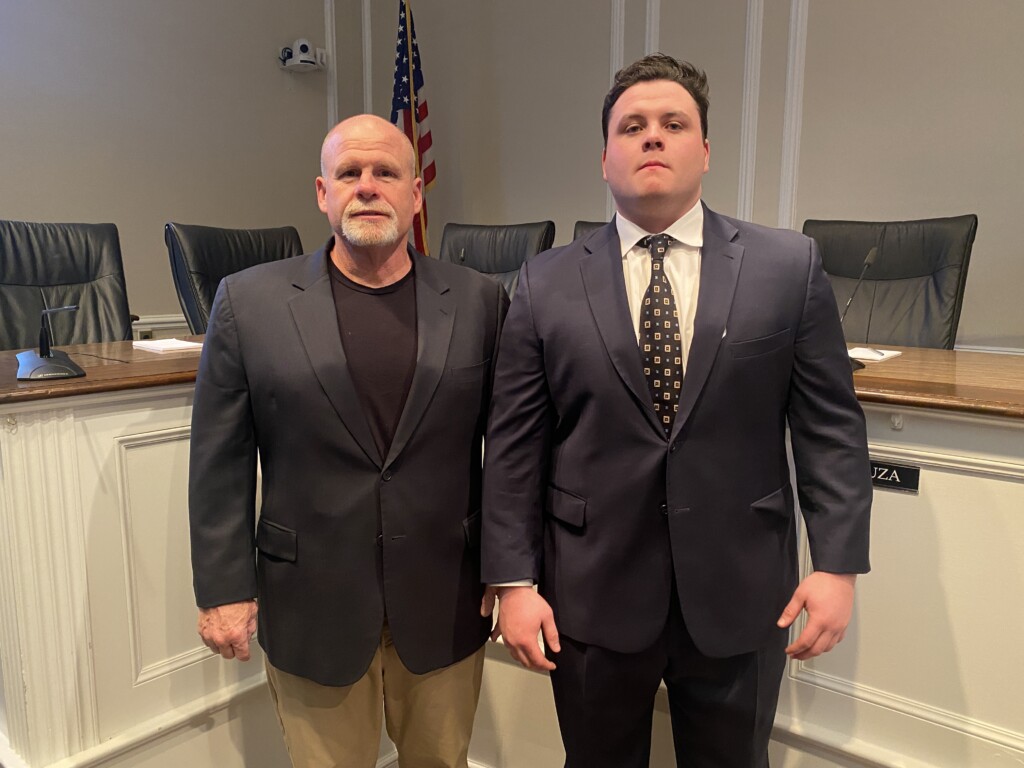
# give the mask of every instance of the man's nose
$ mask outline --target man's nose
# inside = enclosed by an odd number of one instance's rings
[[[646,130],[643,145],[644,150],[660,149],[664,146],[660,128],[657,126],[651,126]]]
[[[372,172],[368,171],[360,176],[356,189],[356,194],[361,198],[373,198],[378,196],[379,192],[376,179]]]

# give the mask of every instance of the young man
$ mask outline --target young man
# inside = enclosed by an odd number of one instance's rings
[[[197,380],[193,413],[190,502],[193,568],[201,637],[224,657],[246,659],[257,621],[271,687],[294,766],[372,766],[377,762],[382,711],[403,765],[465,768],[493,599],[485,599],[479,576],[481,440],[490,396],[492,360],[508,301],[500,285],[470,270],[425,258],[407,246],[406,236],[421,205],[421,180],[415,177],[413,147],[397,127],[367,114],[341,122],[325,138],[316,186],[319,205],[331,224],[334,236],[317,252],[256,267],[225,278],[217,291]],[[262,475],[262,504],[258,525],[254,516],[257,451]]]
[[[485,458],[483,579],[499,587],[499,628],[513,656],[527,667],[550,670],[568,768],[637,768],[648,765],[654,697],[662,679],[667,684],[678,765],[748,768],[767,765],[767,749],[786,653],[802,660],[829,650],[841,639],[851,614],[855,574],[868,571],[868,526],[871,495],[863,415],[856,398],[835,302],[813,242],[799,234],[743,223],[714,213],[701,203],[701,181],[709,166],[707,78],[690,65],[656,53],[622,69],[605,101],[603,171],[616,203],[617,215],[607,227],[527,262],[501,339]],[[815,571],[798,586],[794,498],[786,452],[787,425]],[[806,629],[786,648],[786,630],[802,609],[809,614]],[[536,639],[542,629],[549,654],[545,659]]]

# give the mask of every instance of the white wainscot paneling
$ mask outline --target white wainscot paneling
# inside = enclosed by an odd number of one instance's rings
[[[154,718],[235,684],[253,683],[262,672],[262,657],[257,653],[249,663],[225,662],[209,653],[198,637],[189,556],[187,498],[191,389],[185,386],[175,394],[138,400],[136,405],[123,401],[78,409],[79,472],[83,501],[97,703],[100,739],[109,738],[149,718]]]
[[[1024,763],[1024,674],[1020,646],[1024,631],[1019,595],[1024,594],[1024,423],[915,409],[866,406],[872,458],[921,467],[920,492],[916,495],[876,489],[872,521],[872,573],[859,579],[854,619],[843,644],[824,657],[791,665],[780,706],[778,738],[796,752],[806,752],[806,760],[782,752],[783,766],[811,766],[824,754],[840,764],[899,766],[1019,766]]]

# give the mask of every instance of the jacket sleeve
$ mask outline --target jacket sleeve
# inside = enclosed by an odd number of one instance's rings
[[[528,579],[538,581],[541,572],[542,550],[542,492],[546,481],[552,407],[545,372],[542,344],[536,332],[532,311],[529,263],[523,266],[517,290],[502,330],[493,385],[489,422],[485,444],[482,547],[482,580],[491,584]]]
[[[250,599],[256,597],[256,561],[254,535],[257,450],[250,395],[229,288],[229,278],[221,281],[214,300],[197,376],[192,416],[189,482],[189,511],[193,580],[197,606],[204,608]]]
[[[838,573],[865,573],[870,569],[868,555],[870,511],[872,495],[864,415],[854,390],[851,369],[834,297],[814,241],[809,240],[809,266],[804,306],[796,337],[793,373],[791,379],[788,414],[799,501],[806,526],[813,565],[816,570]]]

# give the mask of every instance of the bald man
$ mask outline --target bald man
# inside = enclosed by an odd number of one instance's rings
[[[269,682],[294,767],[376,765],[382,717],[403,766],[465,768],[493,602],[481,585],[479,556],[482,437],[490,398],[494,350],[509,301],[499,284],[471,270],[426,258],[407,245],[407,235],[423,201],[411,144],[397,127],[364,114],[339,123],[325,138],[315,192],[334,234],[314,253],[251,268],[225,278],[217,290],[196,383],[192,428],[189,499],[194,583],[202,640],[220,656],[247,661],[255,628],[266,657]],[[256,516],[257,453],[262,477],[260,515]]]

